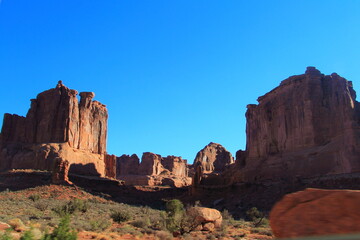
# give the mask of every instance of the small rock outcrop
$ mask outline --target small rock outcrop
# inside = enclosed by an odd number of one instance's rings
[[[230,152],[227,151],[222,145],[215,143],[211,142],[201,150],[197,153],[195,160],[193,165],[196,166],[201,165],[204,173],[220,172],[224,171],[227,166],[234,163],[234,160]]]
[[[56,157],[54,161],[54,166],[52,172],[52,183],[57,184],[71,184],[71,183],[68,178],[69,166],[69,161],[63,159],[59,157]]]
[[[256,181],[289,179],[299,177],[303,178],[334,174],[360,172],[360,162],[358,157],[360,153],[360,106],[356,99],[356,95],[351,82],[334,73],[330,75],[325,75],[313,67],[308,67],[305,74],[293,76],[281,82],[279,86],[258,99],[259,104],[250,104],[246,113],[247,123],[246,127],[247,143],[245,155],[239,151],[239,164],[241,181],[251,182]]]
[[[180,157],[172,156],[163,157],[160,155],[149,152],[144,152],[140,163],[139,159],[136,154],[130,155],[123,155],[117,158],[117,163],[116,170],[118,180],[124,180],[127,185],[147,185],[151,186],[162,185],[167,185],[175,187],[181,187],[191,185],[191,178],[188,177],[187,165],[187,161]]]
[[[359,232],[360,216],[359,214],[360,210],[360,191],[350,190],[332,190],[310,189],[305,190],[287,195],[274,206],[270,214],[270,224],[274,235],[278,238],[290,238],[325,235],[328,236],[335,234],[350,234]]]
[[[105,176],[105,164],[104,159],[106,152],[107,124],[108,114],[106,106],[96,101],[93,101],[94,93],[88,92],[80,93],[80,103],[78,102],[77,91],[67,88],[60,80],[55,88],[43,92],[37,95],[36,99],[31,99],[31,106],[25,118],[14,114],[5,114],[1,133],[0,154],[0,170],[17,169],[28,169],[53,170],[53,167],[59,158],[69,162],[71,172],[90,175],[98,175]]]

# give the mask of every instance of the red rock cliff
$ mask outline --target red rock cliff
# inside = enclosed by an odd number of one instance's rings
[[[281,82],[280,86],[263,96],[258,98],[259,105],[250,104],[246,113],[247,123],[246,129],[247,139],[246,157],[240,164],[243,168],[241,172],[242,177],[245,181],[272,179],[283,179],[295,177],[307,177],[320,175],[356,172],[360,171],[360,162],[358,157],[360,153],[360,132],[359,103],[355,100],[356,95],[351,82],[334,73],[330,75],[321,74],[315,67],[308,67],[305,74],[293,76]]]

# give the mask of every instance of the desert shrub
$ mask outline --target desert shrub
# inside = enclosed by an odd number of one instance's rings
[[[263,215],[256,207],[252,207],[252,208],[246,211],[246,215],[249,220],[254,221],[258,219],[258,218],[262,218],[263,216]]]
[[[167,215],[166,220],[166,228],[171,232],[179,231],[181,227],[181,222],[184,216],[184,206],[180,200],[176,199],[169,200],[171,201],[166,202],[166,211]]]
[[[153,214],[149,216],[150,223],[150,227],[155,230],[166,230],[166,214],[163,212],[159,213],[161,214]]]
[[[44,240],[76,240],[77,238],[77,234],[74,230],[70,228],[70,217],[69,215],[65,215],[61,220],[58,226],[58,227],[55,228],[51,234],[46,233],[43,239]]]
[[[34,207],[39,210],[41,211],[45,211],[48,207],[49,205],[47,202],[43,201],[38,201],[40,202],[35,203]]]
[[[4,233],[0,233],[0,240],[12,240],[13,239],[10,233],[10,231],[5,231]]]
[[[202,205],[200,201],[198,199],[196,202],[195,200],[194,206],[197,207],[202,207]]]
[[[63,216],[72,214],[78,211],[78,212],[82,212],[85,213],[88,209],[88,205],[86,201],[79,199],[75,199],[70,201],[69,202],[62,206],[60,206],[53,208],[53,211],[59,215],[59,216]]]
[[[184,211],[184,206],[182,202],[180,200],[176,199],[172,199],[172,200],[166,202],[166,211],[169,216],[174,216],[182,214]]]
[[[227,209],[224,209],[221,213],[223,220],[233,220],[234,219],[231,214]]]
[[[138,219],[132,222],[131,223],[132,226],[140,228],[144,228],[143,229],[148,227],[150,224],[150,219],[147,217],[143,217],[145,218]]]
[[[248,219],[252,221],[255,227],[257,227],[264,224],[266,220],[264,219],[265,215],[265,214],[260,211],[255,207],[251,208],[252,209],[247,210],[246,214]]]
[[[165,222],[167,230],[168,230],[173,233],[176,232],[180,233],[182,235],[186,233],[188,233],[194,230],[197,226],[198,225],[194,218],[194,216],[188,216],[185,211],[184,206],[180,200],[174,199],[169,201],[166,204],[166,217]]]
[[[33,201],[35,202],[36,201],[40,200],[41,196],[38,194],[33,194],[28,197],[28,198]]]
[[[90,220],[89,225],[90,225],[90,229],[87,230],[96,231],[103,231],[110,227],[111,225],[111,221],[105,219],[101,219],[99,220]]]
[[[131,219],[131,218],[130,214],[127,211],[119,210],[117,211],[116,211],[109,216],[114,220],[112,221],[114,221],[119,223],[127,221]]]
[[[25,231],[23,235],[21,236],[19,240],[32,240],[34,239],[34,235],[31,230],[27,230],[29,231]]]

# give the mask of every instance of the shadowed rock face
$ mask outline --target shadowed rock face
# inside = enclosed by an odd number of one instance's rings
[[[215,143],[211,143],[204,147],[202,150],[198,152],[194,161],[195,170],[198,165],[201,165],[204,173],[219,172],[225,171],[225,167],[235,162],[230,152],[227,151],[222,145]]]
[[[116,158],[116,176],[130,175],[134,175],[138,174],[139,163],[139,159],[137,155],[136,154],[130,155],[132,156],[126,155],[125,154]]]
[[[30,168],[47,170],[51,170],[56,153],[61,152],[61,157],[70,163],[85,164],[94,163],[97,174],[105,175],[104,158],[106,147],[107,123],[108,114],[105,105],[93,100],[94,93],[85,92],[80,94],[81,99],[79,104],[77,97],[77,91],[67,88],[60,80],[56,87],[38,94],[37,98],[31,100],[31,106],[25,118],[17,115],[5,114],[1,135],[0,170],[4,170],[14,168]]]
[[[284,179],[296,177],[310,177],[319,175],[360,172],[360,162],[358,158],[360,151],[360,124],[359,103],[355,100],[356,94],[352,86],[352,82],[346,80],[335,73],[328,75],[321,74],[315,67],[308,67],[305,74],[293,76],[281,82],[281,85],[258,99],[259,105],[250,104],[246,113],[247,123],[246,129],[247,139],[246,157],[241,160],[241,178],[246,181]]]

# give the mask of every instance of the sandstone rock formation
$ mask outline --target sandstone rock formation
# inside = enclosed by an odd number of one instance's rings
[[[134,175],[138,174],[138,170],[140,162],[138,157],[136,154],[130,155],[132,156],[126,155],[125,154],[116,158],[116,176],[133,175]]]
[[[359,172],[360,168],[359,156],[360,152],[360,120],[359,103],[355,100],[356,94],[352,86],[352,82],[346,80],[335,73],[328,75],[321,74],[315,67],[308,67],[305,74],[293,76],[281,82],[281,85],[258,99],[259,105],[250,104],[246,113],[247,123],[246,129],[247,139],[247,145],[245,155],[239,152],[241,159],[238,164],[240,180],[248,182],[271,180],[282,180],[299,177],[311,177],[332,174]]]
[[[221,174],[233,164],[234,160],[230,152],[227,151],[222,145],[215,143],[211,142],[201,150],[197,154],[192,167],[191,171],[193,172],[192,179],[192,185],[193,189],[191,190],[192,194],[196,192],[196,188],[202,185],[208,185],[212,186],[219,185],[224,185],[226,181]]]
[[[31,100],[31,106],[25,118],[17,115],[5,114],[1,135],[0,152],[0,170],[30,168],[44,170],[52,170],[56,160],[59,157],[70,163],[70,171],[76,173],[105,176],[105,166],[104,159],[106,148],[107,122],[108,114],[105,105],[93,100],[94,93],[80,93],[80,104],[77,98],[77,91],[65,87],[60,80],[56,87],[38,94],[37,98]]]
[[[160,185],[166,185],[178,187],[186,186],[191,184],[191,178],[188,177],[187,166],[187,161],[182,159],[181,157],[171,156],[163,157],[160,155],[148,152],[143,153],[141,162],[139,162],[139,158],[134,154],[130,156],[128,155],[123,155],[117,158],[117,167],[116,165],[117,178],[125,181],[125,184],[132,185],[147,185],[151,186]]]
[[[306,190],[286,195],[285,197],[274,206],[270,214],[270,225],[275,236],[279,238],[291,238],[308,236],[321,235],[343,234],[358,233],[360,230],[359,223],[360,225],[360,204],[360,191],[348,190],[333,190],[307,189]]]
[[[201,165],[204,173],[219,172],[221,172],[225,170],[226,166],[230,165],[230,164],[234,163],[234,160],[230,152],[227,151],[222,145],[215,143],[211,142],[200,151],[198,152],[194,161],[194,166],[196,166]]]

